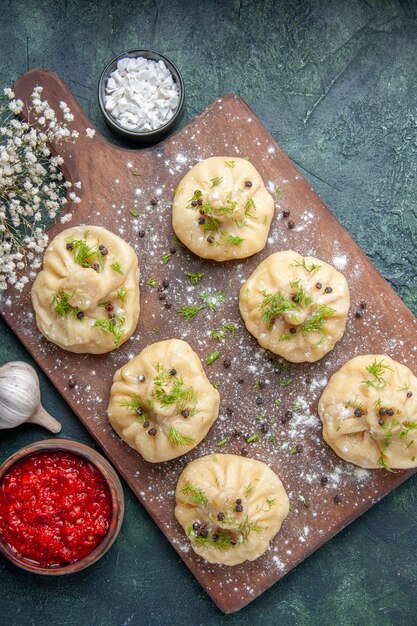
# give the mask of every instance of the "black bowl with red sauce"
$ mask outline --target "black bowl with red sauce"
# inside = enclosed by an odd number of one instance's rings
[[[116,472],[104,458],[92,449],[80,443],[61,439],[54,439],[35,443],[20,450],[10,457],[0,468],[0,551],[12,562],[25,570],[46,575],[67,574],[82,570],[97,561],[111,547],[119,532],[124,517],[124,503],[123,490]]]

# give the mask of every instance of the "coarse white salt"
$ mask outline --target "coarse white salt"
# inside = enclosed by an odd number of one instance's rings
[[[341,270],[345,268],[347,264],[347,259],[346,255],[335,255],[332,260],[334,265],[337,269]]]
[[[127,130],[142,131],[149,131],[157,129],[167,123],[173,116],[179,104],[179,89],[170,71],[162,60],[158,61],[149,60],[142,57],[132,58],[125,57],[117,62],[117,68],[110,75],[105,86],[105,108],[118,123]]]

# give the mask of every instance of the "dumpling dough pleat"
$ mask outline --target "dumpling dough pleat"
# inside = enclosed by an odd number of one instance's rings
[[[282,484],[275,472],[264,463],[256,460],[229,454],[214,454],[194,460],[186,467],[179,478],[176,490],[176,501],[175,516],[184,529],[195,552],[209,562],[235,565],[248,560],[255,560],[265,552],[273,538],[280,529],[289,511],[289,500]]]
[[[339,457],[364,468],[404,469],[417,467],[417,379],[409,368],[385,355],[363,355],[350,360],[337,372],[332,376],[319,401],[318,409],[323,425],[323,438]]]

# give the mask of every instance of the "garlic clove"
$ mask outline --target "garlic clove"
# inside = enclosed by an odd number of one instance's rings
[[[51,432],[56,433],[61,430],[61,426],[41,405],[39,381],[36,371],[28,363],[17,361],[6,363],[0,369],[0,429],[9,429],[26,422],[31,422],[39,424],[50,430]]]
[[[37,411],[27,422],[34,423],[44,427],[53,433],[58,433],[62,430],[62,425],[40,405]]]

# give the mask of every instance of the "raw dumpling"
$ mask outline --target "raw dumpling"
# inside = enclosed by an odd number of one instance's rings
[[[63,231],[51,242],[45,253],[42,270],[35,280],[31,294],[38,328],[47,339],[71,352],[101,354],[116,349],[131,336],[137,326],[139,315],[139,271],[137,257],[132,247],[119,237],[101,227],[91,225],[74,227]]]
[[[323,425],[323,437],[330,447],[343,459],[364,468],[373,469],[382,467],[389,470],[393,468],[404,469],[417,467],[417,379],[409,368],[385,355],[365,355],[351,359],[337,372],[331,378],[320,399],[318,409]]]
[[[220,400],[219,394],[206,377],[199,357],[185,341],[175,339],[150,344],[136,357],[116,372],[112,386],[108,414],[111,425],[125,442],[140,453],[146,461],[155,463],[169,460],[185,454],[201,442],[218,416]]]
[[[291,250],[271,254],[255,270],[240,290],[239,307],[248,332],[255,336],[260,345],[292,362],[313,362],[320,359],[331,350],[344,333],[350,302],[348,286],[345,277],[332,266],[314,257],[304,257]]]
[[[195,552],[209,562],[230,565],[236,565],[248,560],[253,561],[263,554],[278,531],[289,512],[289,500],[280,479],[265,463],[252,459],[230,454],[214,454],[194,460],[186,467],[179,478],[176,490],[176,501],[175,516],[184,529]]]
[[[241,158],[221,157],[211,157],[196,164],[181,181],[175,193],[173,205],[173,227],[177,236],[188,248],[201,257],[221,261],[248,257],[263,249],[266,242],[274,212],[274,200],[266,189],[258,172],[249,161]]]

